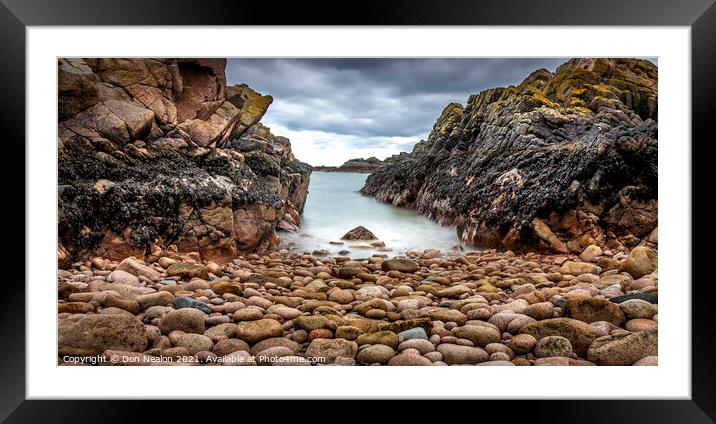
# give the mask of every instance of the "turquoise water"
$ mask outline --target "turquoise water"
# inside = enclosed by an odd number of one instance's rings
[[[378,202],[372,198],[361,195],[359,191],[363,186],[368,174],[313,172],[310,179],[309,193],[302,217],[302,229],[297,233],[280,232],[281,248],[292,247],[299,252],[318,250],[326,250],[336,256],[340,250],[350,250],[350,257],[365,257],[377,251],[377,249],[350,248],[357,245],[366,246],[367,243],[359,241],[344,241],[344,246],[330,245],[329,241],[338,241],[347,232],[357,226],[362,225],[375,234],[392,252],[382,252],[391,255],[415,249],[435,249],[446,251],[460,242],[454,227],[442,226],[413,211]]]

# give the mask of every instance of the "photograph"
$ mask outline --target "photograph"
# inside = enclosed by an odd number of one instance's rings
[[[658,57],[65,57],[57,57],[57,333],[42,336],[57,339],[58,366],[658,366]]]

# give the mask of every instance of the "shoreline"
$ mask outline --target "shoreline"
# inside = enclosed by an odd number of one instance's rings
[[[435,250],[413,251],[399,258],[387,253],[357,260],[339,256],[316,256],[280,250],[267,255],[250,254],[221,265],[210,261],[199,262],[196,254],[176,255],[147,264],[133,258],[117,261],[95,258],[58,271],[59,365],[523,365],[656,365],[658,340],[658,288],[657,251],[637,246],[628,254],[607,255],[594,245],[580,255],[527,253],[491,250],[441,253]]]

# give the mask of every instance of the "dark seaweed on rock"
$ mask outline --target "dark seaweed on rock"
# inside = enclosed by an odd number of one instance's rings
[[[451,104],[442,112],[427,140],[417,144],[411,153],[396,163],[378,168],[368,178],[362,192],[398,206],[410,207],[443,223],[456,225],[460,236],[468,242],[514,248],[530,247],[579,252],[588,245],[595,244],[621,250],[655,238],[657,223],[657,67],[648,61],[632,59],[573,59],[558,68],[554,75],[545,70],[534,71],[521,85],[487,90],[470,97],[466,106]]]
[[[259,122],[272,100],[271,96],[263,96],[244,85],[226,87],[224,59],[61,59],[58,64],[59,88],[58,208],[59,258],[62,265],[89,255],[120,259],[130,255],[150,259],[166,252],[198,252],[203,259],[227,260],[243,253],[269,250],[277,245],[276,227],[295,229],[306,199],[311,166],[294,159],[288,139],[274,135]]]

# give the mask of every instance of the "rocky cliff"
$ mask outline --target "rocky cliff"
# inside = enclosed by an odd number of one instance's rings
[[[362,192],[394,205],[413,208],[443,223],[455,225],[460,236],[467,242],[511,248],[530,248],[580,252],[588,245],[594,244],[618,250],[657,242],[657,67],[649,61],[630,59],[573,59],[559,67],[554,74],[543,69],[533,72],[520,85],[486,90],[470,97],[466,106],[451,104],[442,112],[427,140],[419,142],[410,154],[393,164],[378,168],[368,178]]]
[[[58,63],[58,180],[59,236],[58,257],[61,266],[89,254],[118,260],[131,255],[149,259],[179,253],[198,252],[202,259],[224,261],[243,253],[269,250],[278,243],[275,228],[296,229],[306,199],[311,167],[293,157],[288,139],[274,135],[259,122],[272,101],[271,96],[263,96],[245,85],[226,86],[225,59],[60,59]]]

